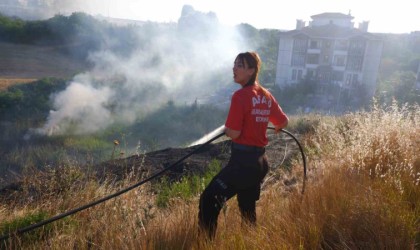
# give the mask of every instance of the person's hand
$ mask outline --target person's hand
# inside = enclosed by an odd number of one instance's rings
[[[286,116],[286,120],[281,124],[277,125],[275,125],[275,132],[276,134],[280,132],[281,130],[281,129],[285,128],[288,124],[288,119]]]
[[[283,130],[284,126],[275,126],[275,134],[278,134],[281,130],[282,128]]]

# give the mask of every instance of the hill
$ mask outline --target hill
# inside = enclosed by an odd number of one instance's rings
[[[0,90],[16,83],[24,83],[47,77],[68,78],[79,72],[86,70],[87,66],[86,62],[80,59],[74,58],[63,52],[63,48],[71,47],[73,45],[53,46],[30,45],[0,42]]]
[[[228,141],[220,142],[205,148],[172,172],[174,177],[184,177],[175,182],[149,183],[117,198],[23,235],[18,235],[3,242],[2,248],[9,249],[79,248],[132,249],[343,249],[417,249],[420,245],[419,217],[420,213],[420,161],[418,152],[419,144],[419,106],[399,108],[396,104],[386,110],[374,105],[371,112],[361,112],[338,116],[314,115],[292,119],[289,130],[302,134],[300,139],[309,160],[309,173],[304,194],[300,192],[302,171],[299,155],[289,156],[295,152],[294,145],[284,138],[273,135],[268,151],[272,169],[266,177],[260,199],[257,204],[258,221],[255,228],[242,223],[235,199],[229,200],[220,213],[215,241],[206,241],[198,229],[197,220],[199,194],[207,184],[205,176],[189,179],[187,169],[199,171],[207,163],[207,159],[216,158],[221,162],[227,158]],[[0,235],[16,230],[114,193],[153,173],[141,171],[140,166],[166,167],[195,148],[173,148],[142,154],[138,154],[94,166],[97,175],[85,176],[81,171],[87,170],[84,166],[77,168],[72,166],[53,168],[49,167],[43,172],[28,172],[22,183],[22,190],[0,205]],[[96,182],[101,178],[106,178],[106,182]]]

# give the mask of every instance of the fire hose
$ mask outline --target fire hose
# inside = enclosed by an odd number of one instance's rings
[[[176,166],[192,155],[197,152],[204,147],[224,135],[224,132],[223,132],[204,143],[171,165],[158,172],[147,178],[133,185],[112,194],[77,208],[68,211],[45,220],[33,224],[26,227],[20,228],[15,231],[11,233],[0,236],[0,241],[4,241],[12,236],[17,236],[43,226],[64,218],[71,215],[99,204],[123,194],[148,182],[161,175],[172,168]],[[306,179],[306,174],[307,170],[306,163],[306,159],[303,148],[300,143],[294,135],[287,130],[281,129],[280,131],[292,137],[297,144],[301,153],[302,158],[303,162],[303,169],[304,173],[302,193],[303,195]],[[274,130],[273,126],[266,129]]]

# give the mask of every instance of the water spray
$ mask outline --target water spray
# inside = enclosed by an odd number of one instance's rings
[[[213,137],[222,133],[224,133],[224,125],[221,125],[221,126],[217,128],[211,132],[205,135],[198,140],[190,144],[189,147],[197,145],[202,144],[209,140]]]

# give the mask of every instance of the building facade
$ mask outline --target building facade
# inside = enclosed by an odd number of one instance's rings
[[[276,85],[281,88],[290,85],[296,84],[305,80],[327,85],[333,84],[345,89],[363,88],[369,96],[373,96],[376,88],[376,84],[383,46],[383,40],[378,36],[368,32],[368,22],[363,22],[359,24],[358,28],[354,28],[353,18],[350,14],[332,13],[324,13],[311,16],[312,20],[307,26],[303,20],[297,20],[296,29],[291,31],[285,32],[280,35],[276,75]]]

